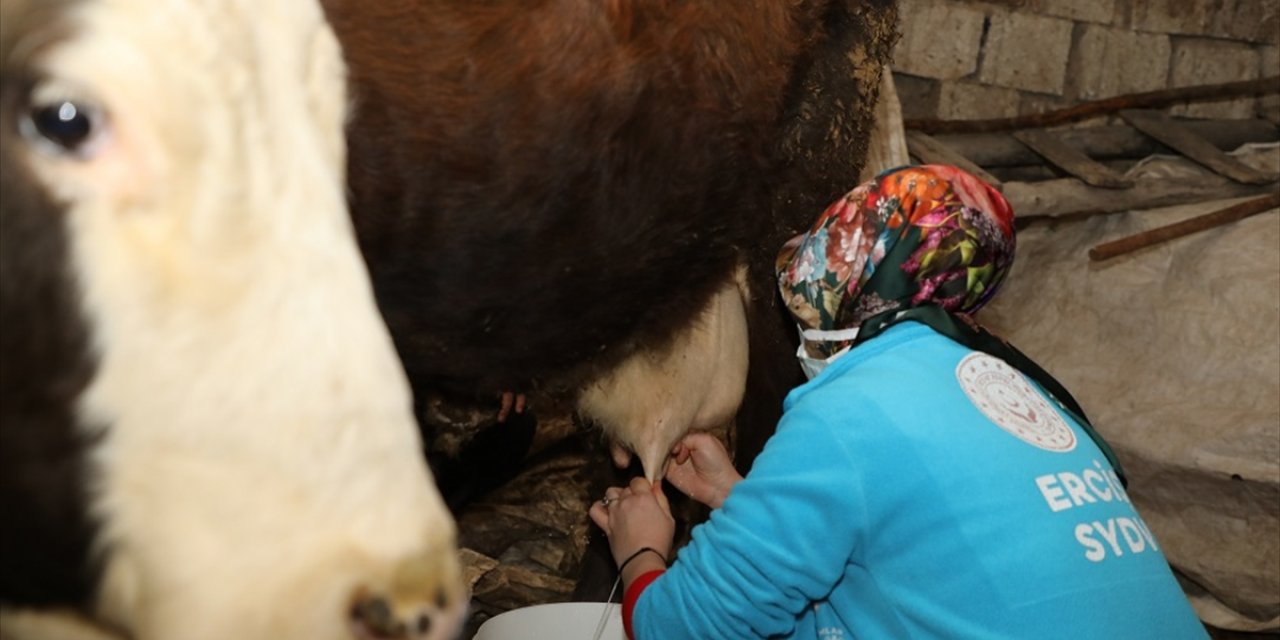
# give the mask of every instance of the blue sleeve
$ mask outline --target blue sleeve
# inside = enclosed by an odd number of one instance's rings
[[[853,424],[833,424],[834,414],[850,415],[821,402],[800,402],[787,413],[747,477],[736,485],[722,506],[694,531],[692,541],[679,552],[678,561],[640,595],[633,622],[637,640],[730,637],[768,637],[792,632],[798,616],[815,601],[824,599],[841,577],[856,547],[860,546],[866,523],[862,486],[850,449]]]

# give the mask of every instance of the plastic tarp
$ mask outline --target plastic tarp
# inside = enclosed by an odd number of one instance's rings
[[[1202,619],[1217,627],[1246,631],[1280,629],[1280,212],[1272,211],[1103,262],[1090,262],[1086,252],[1094,245],[1219,209],[1245,198],[1134,212],[1033,222],[1019,234],[1017,260],[1003,291],[978,319],[1032,357],[1072,391],[1103,436],[1111,442],[1129,473],[1131,497],[1157,538]],[[1132,170],[1174,177],[1203,170],[1179,159],[1153,158]],[[1237,151],[1247,163],[1274,172],[1280,169],[1280,150],[1272,145]]]

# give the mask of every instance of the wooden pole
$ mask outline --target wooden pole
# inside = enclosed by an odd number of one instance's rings
[[[1028,182],[1006,182],[1002,192],[1019,218],[1087,216],[1235,198],[1260,196],[1276,190],[1275,184],[1262,186],[1241,184],[1215,174],[1168,179],[1155,177],[1139,177],[1132,188],[1122,190],[1093,187],[1073,178]]]
[[[1157,153],[1171,153],[1167,147],[1126,124],[1117,124],[1053,130],[1053,135],[1064,144],[1077,149],[1091,158],[1101,161],[1116,159],[1138,159]],[[1045,161],[1009,133],[996,132],[990,133],[948,134],[933,136],[939,141],[988,170],[999,167],[1026,165],[1042,165]],[[1220,150],[1231,151],[1245,143],[1280,141],[1280,129],[1263,119],[1244,120],[1178,120],[1182,125],[1212,142]]]
[[[1125,109],[1158,108],[1181,103],[1211,101],[1280,93],[1280,75],[1265,78],[1210,85],[1201,85],[1122,95],[1100,100],[1082,103],[1063,109],[1037,114],[1030,114],[1008,118],[973,120],[914,119],[905,121],[904,128],[931,134],[954,133],[978,133],[1060,125],[1113,113]]]
[[[1170,240],[1227,224],[1280,207],[1280,190],[1269,195],[1240,203],[1226,208],[1169,225],[1160,227],[1093,247],[1089,252],[1090,259],[1094,261],[1102,261]]]

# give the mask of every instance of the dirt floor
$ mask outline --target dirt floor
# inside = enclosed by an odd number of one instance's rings
[[[461,638],[471,638],[486,619],[508,610],[535,604],[568,601],[575,589],[591,524],[586,515],[588,509],[591,466],[606,463],[598,434],[576,425],[567,418],[547,420],[538,425],[530,451],[515,478],[479,497],[461,509],[458,519],[463,560],[473,592],[471,616]]]

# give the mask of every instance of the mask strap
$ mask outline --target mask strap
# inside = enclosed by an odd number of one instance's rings
[[[856,339],[861,329],[856,327],[847,329],[833,330],[805,329],[800,332],[802,339],[811,342],[835,342],[850,341]]]

